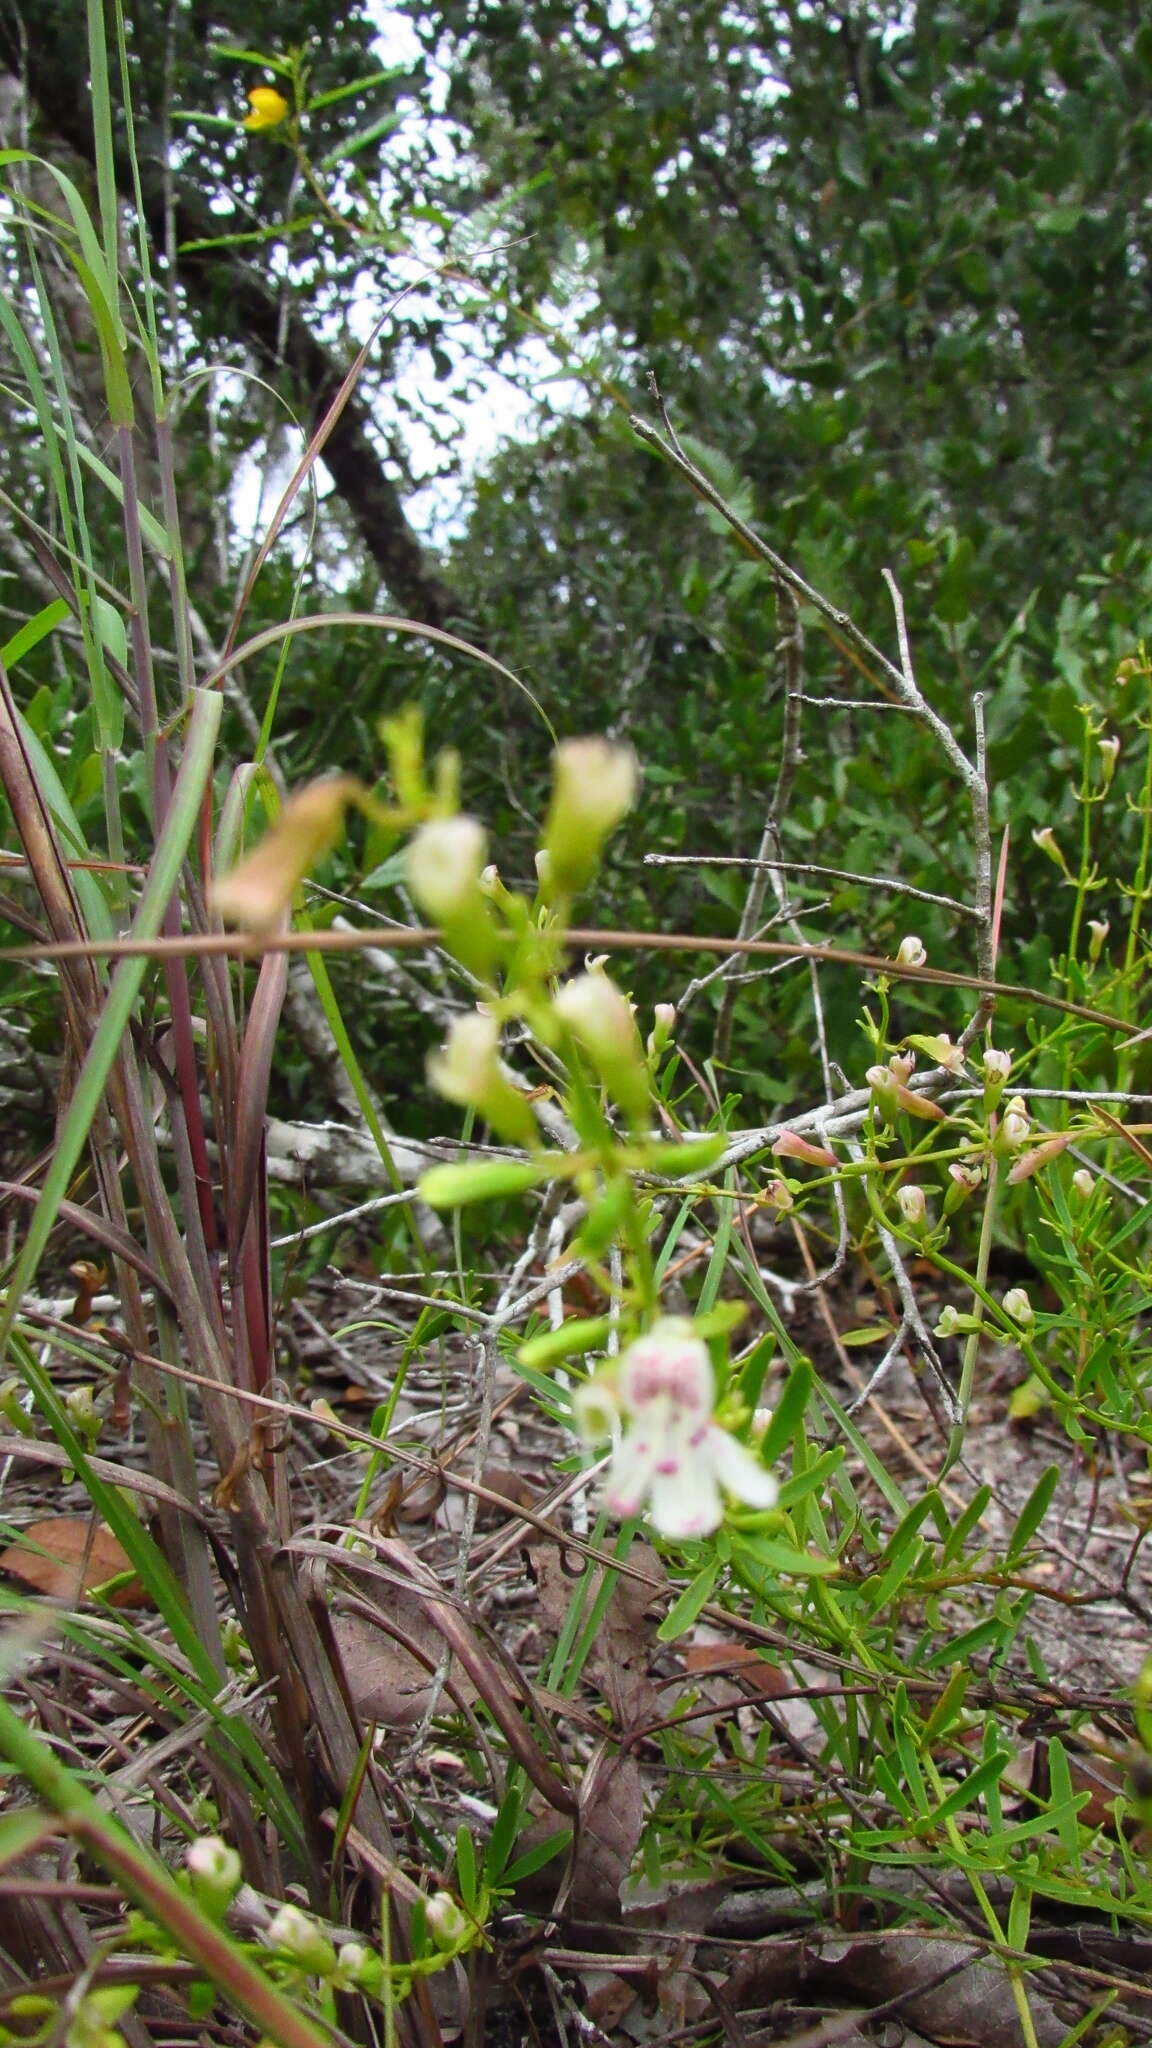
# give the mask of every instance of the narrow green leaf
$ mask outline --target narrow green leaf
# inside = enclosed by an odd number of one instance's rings
[[[103,0],[87,0],[87,12],[89,85],[105,273],[109,279],[117,273],[119,260],[119,230],[120,210],[115,178],[114,137]]]
[[[89,848],[50,754],[21,713],[16,711],[20,733],[42,798],[60,833],[66,857],[73,856],[80,862],[89,856]],[[81,865],[71,870],[71,879],[89,937],[110,940],[116,934],[111,913],[95,877]]]
[[[720,1559],[716,1559],[704,1568],[682,1592],[657,1630],[658,1641],[671,1642],[684,1633],[695,1623],[702,1608],[712,1597],[721,1569]]]
[[[821,1382],[818,1392],[818,1400],[827,1408],[847,1442],[864,1464],[870,1477],[892,1509],[899,1515],[905,1515],[910,1503],[883,1461],[827,1387]]]
[[[898,1707],[893,1710],[893,1738],[905,1786],[918,1817],[925,1821],[932,1817],[932,1804],[922,1767],[915,1732],[908,1717],[905,1703],[904,1713]],[[901,1686],[897,1694],[904,1693]]]
[[[1024,1554],[1044,1519],[1060,1479],[1060,1468],[1053,1464],[1043,1472],[1034,1487],[1018,1518],[1006,1551],[1006,1561],[1009,1566],[1016,1564]]]
[[[877,1784],[884,1798],[910,1824],[919,1817],[908,1795],[902,1774],[888,1756],[877,1754],[874,1759],[873,1767]],[[898,1832],[884,1831],[875,1838],[886,1845],[889,1841],[901,1839],[904,1829]]]
[[[394,110],[375,122],[361,129],[325,154],[317,167],[322,171],[331,170],[343,162],[361,153],[397,129],[406,118],[405,110]]]
[[[491,1888],[507,1881],[504,1876],[505,1868],[519,1829],[523,1804],[521,1773],[513,1773],[501,1801],[486,1847],[484,1862],[484,1883]]]
[[[991,1486],[984,1485],[978,1489],[945,1538],[942,1549],[942,1563],[952,1563],[964,1553],[970,1536],[986,1511],[992,1497]]]
[[[468,1828],[462,1824],[457,1829],[455,1844],[456,1879],[462,1903],[469,1912],[475,1909],[477,1897],[477,1866],[475,1846]]]
[[[834,1446],[822,1453],[801,1471],[796,1471],[781,1484],[778,1502],[779,1508],[790,1511],[808,1500],[810,1496],[825,1493],[832,1478],[844,1461],[843,1446]]]
[[[1079,1864],[1083,1843],[1082,1831],[1077,1818],[1078,1810],[1089,1802],[1091,1795],[1087,1790],[1077,1794],[1074,1788],[1067,1753],[1059,1737],[1051,1736],[1047,1745],[1050,1791],[1048,1818],[1058,1835],[1065,1853],[1074,1864]]]
[[[784,1385],[760,1444],[760,1454],[764,1463],[771,1465],[790,1448],[795,1431],[802,1426],[814,1383],[814,1370],[808,1359],[803,1359],[793,1367]]]
[[[566,1358],[586,1355],[590,1351],[603,1348],[613,1326],[612,1317],[605,1315],[599,1317],[570,1319],[555,1330],[550,1330],[530,1339],[519,1348],[517,1358],[520,1365],[536,1370],[545,1369]]]
[[[957,1638],[946,1640],[924,1659],[924,1669],[932,1670],[969,1660],[978,1653],[993,1648],[999,1648],[1011,1630],[999,1617],[992,1617],[975,1625]]]
[[[1063,1833],[1092,1798],[1090,1792],[1085,1791],[1058,1805],[1051,1803],[1025,1821],[997,1829],[996,1840],[1001,1850],[1013,1848],[1026,1841]],[[1105,1911],[1114,1910],[1118,1902],[1113,1894],[1099,1903]],[[1069,1896],[1051,1888],[1051,1877],[1044,1879],[1049,1897]],[[1081,1878],[1079,1890],[1073,1894],[1077,1902],[1083,1904],[1085,1880]]]
[[[253,63],[275,72],[279,75],[290,78],[295,74],[293,64],[288,60],[247,47],[213,42],[209,49],[209,54],[215,57],[224,57],[237,61]]]
[[[712,1247],[698,1302],[699,1312],[703,1314],[712,1309],[717,1300],[728,1269],[728,1250],[732,1235],[735,1205],[729,1200],[717,1204],[716,1213],[717,1218]],[[730,1170],[725,1176],[725,1190],[730,1193],[735,1189],[734,1171]]]
[[[1011,1753],[1006,1749],[997,1748],[977,1766],[971,1774],[947,1796],[931,1815],[932,1824],[938,1825],[976,1803],[990,1787],[998,1785],[1004,1770],[1011,1759]]]
[[[169,117],[173,122],[189,126],[194,125],[206,128],[226,129],[234,133],[239,124],[237,115],[222,116],[195,109],[172,109]],[[199,245],[194,243],[179,245],[183,247],[194,247]]]
[[[408,75],[408,67],[400,65],[366,74],[350,82],[308,99],[306,109],[307,113],[315,111]]]
[[[98,480],[116,504],[123,508],[123,487],[120,477],[81,440],[75,444],[80,461]],[[165,527],[143,504],[137,506],[142,534],[149,547],[164,561],[169,560],[172,552],[171,543]]]
[[[71,615],[68,603],[63,599],[56,599],[46,605],[25,623],[0,651],[0,663],[10,671],[59,624]]]
[[[967,1666],[957,1666],[932,1710],[921,1734],[920,1747],[924,1753],[929,1754],[935,1742],[940,1739],[955,1722],[962,1710],[972,1673]]]
[[[763,1592],[767,1584],[783,1576],[806,1579],[834,1576],[840,1571],[837,1559],[818,1556],[800,1549],[783,1538],[764,1535],[752,1535],[745,1532],[732,1545],[732,1566],[740,1571],[753,1591]]]
[[[513,1887],[527,1879],[555,1858],[568,1850],[572,1840],[572,1830],[563,1827],[554,1835],[539,1843],[507,1867],[502,1874],[501,1883],[503,1887]]]
[[[79,254],[68,249],[68,254],[85,292],[100,347],[108,409],[112,425],[130,427],[134,424],[135,412],[132,390],[115,302],[106,295],[99,276]]]
[[[101,645],[122,668],[128,665],[128,649],[127,630],[124,618],[118,608],[106,599],[98,595],[91,600],[93,624]]]
[[[1003,1931],[1009,1939],[1009,1948],[1015,1948],[1023,1957],[1029,1945],[1029,1928],[1031,1924],[1031,1908],[1033,1904],[1033,1891],[1030,1884],[1015,1884],[1009,1903],[1009,1923]]]
[[[317,218],[316,214],[306,214],[287,221],[278,221],[260,229],[190,239],[179,244],[178,253],[190,252],[221,247],[236,247],[248,244],[265,244],[282,242],[290,235],[311,227]]]

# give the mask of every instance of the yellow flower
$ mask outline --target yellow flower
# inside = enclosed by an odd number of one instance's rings
[[[247,130],[257,131],[275,127],[284,121],[290,113],[289,103],[277,89],[270,87],[262,86],[251,89],[247,95],[252,111],[242,124]]]

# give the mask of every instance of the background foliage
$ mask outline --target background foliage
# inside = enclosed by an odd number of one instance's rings
[[[287,478],[292,429],[321,417],[360,338],[373,335],[357,391],[328,444],[328,488],[314,532],[297,522],[253,592],[253,623],[281,617],[295,576],[305,611],[344,601],[456,624],[529,682],[559,730],[626,730],[646,763],[649,793],[604,912],[626,922],[732,930],[746,881],[737,871],[640,871],[639,852],[752,854],[781,728],[771,581],[629,435],[627,410],[651,408],[649,379],[728,494],[816,584],[889,646],[893,620],[879,570],[892,566],[905,593],[921,684],[958,732],[970,731],[972,691],[987,691],[992,774],[1021,823],[1060,822],[1080,749],[1079,701],[1099,688],[1102,619],[1123,646],[1140,627],[1149,508],[1147,360],[1151,32],[1138,6],[747,6],[396,7],[379,33],[365,12],[293,6],[277,14],[274,60],[306,66],[310,111],[298,133],[247,134],[234,120],[252,83],[284,77],[242,55],[268,48],[260,9],[138,11],[129,33],[143,200],[175,346],[186,360],[255,374],[185,378],[181,429],[192,591],[209,635],[222,626],[245,561],[231,513],[265,480]],[[854,709],[878,693],[849,650],[819,629],[808,633],[806,689],[845,708],[811,715],[790,817],[791,855],[964,897],[972,861],[954,792],[907,721]],[[278,745],[291,776],[370,759],[378,715],[419,689],[437,735],[466,749],[470,801],[494,814],[511,867],[525,854],[524,797],[539,789],[548,736],[525,699],[412,642],[310,637],[285,666]],[[11,116],[41,143],[90,156],[81,7],[73,4],[4,13],[4,57],[28,91]],[[847,885],[806,929],[889,948],[908,921],[898,901]],[[1016,846],[1004,938],[1054,936],[1051,870]],[[742,1001],[733,1051],[746,1083],[779,1059],[779,1013],[763,985]],[[496,424],[516,391],[517,436],[476,466],[459,408],[471,396]],[[429,546],[405,500],[430,480],[455,514]],[[102,410],[81,336],[70,371],[98,442]],[[956,935],[929,912],[930,944]],[[17,533],[9,573],[30,571]],[[43,487],[27,450],[29,503]]]
[[[0,1700],[0,1749],[41,1805],[0,1819],[3,1868],[66,1833],[149,1918],[138,1939],[226,1993],[272,2039],[306,2041],[356,1992],[361,2039],[388,2038],[397,1995],[421,2044],[436,2038],[422,1980],[479,1948],[505,1894],[553,1853],[521,1833],[527,1777],[586,1843],[605,1782],[554,1768],[459,1617],[501,1370],[568,1431],[572,1388],[611,1332],[606,1302],[644,1324],[669,1300],[707,1325],[734,1430],[773,1408],[756,1453],[782,1469],[781,1506],[671,1554],[662,1643],[704,1620],[777,1652],[806,1700],[823,1659],[806,1751],[770,1710],[746,1748],[607,1686],[602,1703],[635,1799],[606,1900],[635,1866],[819,1876],[826,1913],[925,1852],[964,1877],[1032,2048],[1023,1956],[1035,1902],[1146,1924],[1152,1909],[1124,1761],[1125,1707],[1055,1691],[1034,1606],[1106,1602],[1143,1627],[1130,1582],[1146,1528],[1148,1275],[1133,1094],[1148,1084],[1139,1023],[1152,869],[1149,661],[1137,652],[1150,598],[1147,352],[1151,31],[1136,6],[456,5],[361,9],[109,9],[112,108],[99,95],[102,6],[0,4],[3,201],[4,653],[5,923],[22,935],[207,930],[206,844],[218,827],[218,873],[292,786],[332,770],[358,816],[310,876],[300,919],[415,914],[398,835],[452,810],[451,771],[425,788],[416,725],[389,728],[399,809],[372,803],[390,713],[418,704],[433,757],[450,742],[509,884],[529,889],[555,734],[605,733],[636,748],[645,795],[612,845],[593,913],[606,926],[728,934],[753,925],[893,954],[905,933],[960,970],[996,921],[1002,973],[1113,1014],[1001,1010],[1017,1083],[925,1034],[963,1014],[952,990],[874,985],[860,1033],[860,971],[756,966],[735,988],[700,971],[665,1064],[627,1036],[632,1150],[603,1114],[621,1048],[566,1039],[516,905],[500,941],[516,971],[480,1020],[449,959],[225,962],[0,963],[8,1186],[29,1214],[10,1236],[0,1408],[29,1455],[79,1478],[158,1616],[153,1640],[106,1608],[61,1630],[94,1671],[138,1679],[189,1780],[150,1788],[138,1844]],[[276,1367],[286,1300],[327,1262],[340,1177],[272,1145],[272,1112],[354,1123],[376,1212],[365,1270],[402,1267],[383,1320],[389,1389],[364,1433],[297,1405],[306,1464],[288,1467]],[[481,1849],[424,1800],[396,1817],[361,1726],[385,1718],[349,1686],[328,1592],[359,1598],[375,1574],[454,1629],[493,1725],[461,1741]],[[390,1897],[403,1952],[320,1961],[258,1927],[245,1947],[189,1911],[177,1853],[219,1823],[265,1904],[301,1885],[334,1929],[380,1937]],[[475,1449],[454,1608],[390,1527],[413,1463],[398,1404],[427,1368],[451,1459]],[[466,1119],[547,1132],[548,1157],[440,1168],[414,1206],[386,1144],[445,1130],[420,1054],[462,1022],[488,1063],[443,1090]],[[618,1569],[583,1503],[581,1578],[541,1668],[551,1711],[586,1679]],[[844,1401],[913,1360],[944,1436],[894,1471]],[[96,1268],[64,1304],[31,1291],[59,1267],[60,1217],[114,1260],[122,1329],[92,1319]],[[1115,1567],[1080,1549],[1057,1584],[1038,1536],[1068,1475],[1067,1520],[1106,1488]],[[718,1179],[653,1194],[677,1131],[713,1121]],[[92,1447],[140,1423],[155,1534]],[[700,963],[628,949],[643,1028]],[[753,528],[825,595],[794,618]],[[350,1461],[310,1536],[299,1483],[333,1471],[328,1428]],[[751,911],[745,862],[763,844],[794,865]],[[1113,1768],[1091,1810],[1064,1746],[1083,1739]],[[486,916],[478,850],[454,947],[464,963]],[[899,690],[900,592],[931,721]],[[1001,915],[975,869],[1010,824]],[[871,1076],[829,1142],[811,1102],[856,1084]],[[660,415],[703,495],[629,421]],[[1010,1426],[1041,1417],[1065,1463],[1028,1458]],[[901,1041],[919,1027],[929,1101],[907,1098]],[[977,831],[971,798],[985,731],[993,830]],[[139,431],[108,415],[123,346]],[[283,94],[284,120],[243,126],[253,86]],[[49,1906],[29,1909],[26,1970],[42,1973]],[[964,1460],[981,1432],[1007,1470],[985,1483]],[[533,1107],[497,1072],[497,1018]],[[1045,1747],[1021,1772],[1041,1688]],[[265,1149],[291,1176],[269,1210]],[[995,1347],[1027,1376],[1004,1401]],[[818,1294],[824,1328],[783,1319]],[[763,1119],[808,1110],[808,1139]],[[499,1201],[442,1218],[481,1186]]]

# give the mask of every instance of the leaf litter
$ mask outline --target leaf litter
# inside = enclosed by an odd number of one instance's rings
[[[390,1788],[419,1873],[431,1838],[450,1843],[462,1818],[482,1845],[513,1766],[525,1790],[513,1861],[556,1841],[559,1853],[514,1884],[493,1928],[496,1967],[455,1968],[436,1992],[436,2025],[443,2040],[656,2039],[874,2043],[884,2023],[942,2048],[1054,2048],[1086,2017],[1089,2040],[1152,2038],[1145,1977],[1152,1950],[1136,1928],[1119,1950],[1107,1917],[1036,1900],[1018,1967],[988,1940],[979,1901],[1007,1913],[1002,1880],[945,1869],[917,1853],[915,1830],[854,1867],[838,1844],[852,1792],[821,1741],[824,1707],[845,1708],[859,1678],[746,1602],[706,1604],[692,1628],[671,1644],[658,1631],[682,1587],[643,1539],[620,1557],[551,1509],[569,1441],[529,1403],[515,1374],[498,1369],[495,1430],[482,1471],[482,1511],[463,1582],[459,1530],[468,1493],[475,1387],[467,1350],[410,1365],[392,1431],[421,1461],[415,1475],[385,1456],[363,1501],[366,1453],[336,1448],[322,1423],[298,1423],[286,1452],[296,1530],[288,1545],[329,1617],[336,1667],[360,1723],[373,1730],[371,1767]],[[1017,1819],[1036,1811],[1053,1733],[1059,1730],[1094,1825],[1115,1831],[1127,1791],[1125,1698],[1148,1642],[1133,1540],[1139,1496],[1121,1460],[1091,1462],[1044,1424],[1026,1431],[1008,1423],[1003,1387],[990,1378],[972,1426],[964,1484],[991,1488],[981,1531],[990,1554],[1003,1546],[1042,1469],[1059,1466],[1050,1515],[1028,1569],[1041,1590],[1029,1622],[1043,1680],[1014,1651],[1001,1670],[972,1668],[976,1694],[1010,1709],[1018,1735],[1002,1789],[1018,1786]],[[10,1472],[3,1502],[12,1537],[0,1564],[15,1580],[85,1613],[91,1590],[124,1572],[124,1552],[83,1510],[84,1493],[71,1476],[29,1458]],[[366,1286],[329,1273],[313,1287],[298,1335],[298,1374],[345,1414],[392,1396],[398,1348],[364,1325]],[[162,1753],[172,1717],[108,1681],[59,1639],[43,1647],[26,1680],[51,1726],[50,1690],[70,1694],[54,1717],[79,1755],[94,1754],[92,1725]],[[885,1383],[882,1421],[864,1411],[862,1427],[897,1471],[893,1428],[916,1464],[936,1456],[931,1424],[911,1373]],[[35,1907],[36,1938],[64,1970],[70,1951],[49,1892]],[[173,2002],[155,1989],[139,2007],[157,2039]],[[109,1901],[72,1906],[98,1940],[112,1910]],[[196,1775],[195,1745],[172,1750],[181,1776]],[[62,1894],[83,1900],[74,1859]],[[143,1453],[130,1443],[115,1454],[132,1471]],[[266,1709],[254,1698],[245,1709],[258,1727]],[[927,1690],[942,1694],[950,1672],[939,1670]]]

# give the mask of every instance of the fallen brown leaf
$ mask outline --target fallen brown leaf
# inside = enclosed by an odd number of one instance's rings
[[[19,1582],[48,1597],[75,1603],[87,1592],[131,1570],[131,1562],[118,1539],[105,1524],[93,1524],[89,1516],[55,1516],[28,1526],[19,1540],[0,1553],[0,1568]],[[108,1596],[112,1606],[125,1607],[146,1604],[147,1595],[136,1576]]]

